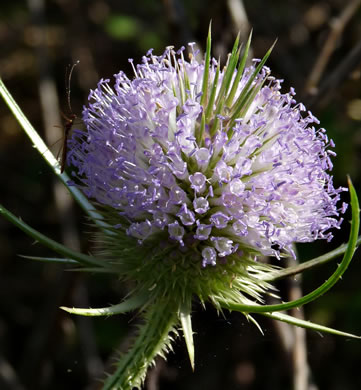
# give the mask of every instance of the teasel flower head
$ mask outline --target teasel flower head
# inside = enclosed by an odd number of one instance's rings
[[[112,262],[121,279],[134,282],[134,289],[146,291],[152,299],[171,297],[175,311],[197,295],[202,302],[209,300],[217,305],[218,299],[262,303],[262,294],[271,287],[264,276],[274,268],[259,260],[264,256],[294,256],[293,244],[332,238],[331,228],[339,228],[345,207],[336,205],[344,188],[335,189],[330,174],[333,142],[328,139],[324,129],[317,129],[319,122],[301,103],[296,103],[293,88],[287,93],[281,93],[281,80],[274,79],[265,63],[271,51],[261,60],[253,60],[247,67],[249,40],[241,54],[238,38],[226,64],[221,70],[220,62],[210,56],[210,36],[205,59],[199,62],[194,44],[189,45],[189,60],[183,47],[177,52],[170,46],[159,57],[150,50],[137,66],[130,60],[134,73],[131,79],[123,72],[116,73],[114,85],[110,80],[101,80],[95,90],[90,93],[88,106],[84,108],[83,115],[86,131],[76,131],[69,145],[68,163],[74,167],[74,182],[99,208],[109,226],[108,233],[99,238],[102,254]]]
[[[100,80],[96,89],[90,92],[88,105],[83,110],[84,130],[75,130],[63,154],[73,168],[71,181],[43,141],[0,79],[0,94],[38,150],[67,187],[97,230],[91,254],[82,254],[37,231],[0,204],[0,214],[35,240],[62,257],[22,256],[28,259],[69,265],[72,271],[115,274],[127,293],[120,303],[104,308],[60,308],[70,313],[89,316],[114,315],[137,310],[141,318],[128,351],[120,355],[104,382],[103,390],[131,390],[142,387],[148,369],[159,355],[164,358],[181,326],[191,364],[194,369],[194,344],[191,318],[194,300],[212,303],[218,311],[227,310],[239,311],[260,328],[253,316],[258,314],[293,325],[357,339],[361,337],[288,315],[284,311],[300,307],[325,294],[345,273],[359,244],[360,206],[350,177],[348,181],[352,217],[348,243],[320,257],[283,269],[275,264],[282,257],[295,257],[294,244],[332,238],[332,230],[340,227],[347,204],[338,205],[344,188],[334,188],[331,174],[334,143],[318,125],[319,121],[296,100],[293,88],[287,93],[281,92],[281,81],[274,78],[265,64],[272,47],[261,60],[247,61],[251,36],[243,49],[238,37],[224,67],[211,56],[211,34],[209,30],[204,60],[200,59],[194,44],[190,44],[187,57],[185,48],[176,51],[170,46],[159,57],[150,50],[137,66],[130,60],[134,75],[129,79],[123,71],[115,75],[115,82]],[[288,302],[266,302],[267,294],[279,299],[272,282],[277,279],[294,275],[329,261],[343,254],[343,258],[332,275],[315,290]],[[275,258],[272,262],[266,261],[267,255]]]

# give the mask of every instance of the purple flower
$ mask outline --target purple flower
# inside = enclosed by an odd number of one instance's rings
[[[196,258],[201,265],[215,265],[229,256],[264,255],[280,256],[284,253],[293,254],[292,243],[332,238],[331,228],[338,228],[341,222],[339,215],[345,209],[337,206],[343,188],[334,189],[330,173],[333,142],[328,140],[324,129],[315,129],[318,120],[300,104],[296,104],[293,90],[284,94],[280,92],[281,81],[270,76],[270,70],[256,60],[238,76],[235,66],[231,73],[219,70],[216,59],[210,61],[208,80],[205,76],[205,62],[198,62],[194,52],[186,62],[182,50],[177,53],[168,47],[162,56],[155,56],[150,51],[134,69],[135,77],[131,80],[122,72],[116,74],[114,87],[109,80],[101,80],[95,90],[90,93],[88,107],[84,107],[83,116],[86,132],[77,131],[70,142],[68,160],[75,168],[78,185],[90,198],[116,213],[120,220],[113,225],[143,245],[152,241],[154,248],[162,241],[162,248],[178,248],[181,253],[192,252],[192,259]]]

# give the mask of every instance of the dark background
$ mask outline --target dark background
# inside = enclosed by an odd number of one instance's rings
[[[209,23],[212,18],[213,54],[224,61],[238,30],[246,40],[249,28],[253,28],[253,56],[261,58],[277,37],[278,42],[268,62],[274,76],[284,79],[284,92],[292,85],[296,88],[298,100],[304,102],[320,120],[336,144],[337,156],[333,173],[336,185],[346,186],[346,174],[350,174],[360,195],[361,93],[360,67],[361,17],[360,1],[331,0],[327,1],[278,1],[244,0],[245,15],[239,12],[240,1],[190,0],[142,0],[138,1],[72,0],[0,1],[0,74],[12,94],[31,122],[57,154],[61,146],[61,111],[68,114],[64,79],[68,64],[81,60],[73,72],[71,98],[72,111],[79,116],[89,92],[100,78],[109,78],[121,69],[132,75],[128,58],[134,58],[136,64],[150,47],[160,54],[168,44],[178,47],[195,40],[203,50]],[[104,369],[110,371],[114,351],[124,349],[137,319],[133,316],[90,319],[71,316],[58,309],[60,305],[89,307],[105,306],[119,302],[126,290],[114,277],[78,274],[64,271],[62,267],[27,261],[17,255],[50,256],[55,255],[34,242],[5,220],[0,218],[0,389],[97,389]],[[196,353],[196,371],[191,373],[183,340],[177,340],[167,362],[160,360],[147,381],[147,390],[182,389],[236,390],[241,389],[291,389],[295,370],[291,363],[294,343],[287,346],[287,335],[293,337],[293,331],[258,317],[264,336],[240,314],[234,313],[220,316],[208,305],[206,311],[195,303],[194,322]],[[91,227],[30,143],[4,103],[0,101],[0,202],[44,234],[85,252],[91,249]],[[351,390],[360,389],[361,341],[307,331],[307,358],[310,369],[310,385],[306,389]],[[305,308],[305,318],[352,333],[361,334],[360,254],[356,253],[354,260],[342,280],[325,296]],[[342,230],[335,232],[335,239],[329,244],[322,242],[299,247],[301,260],[310,259],[347,241],[349,212]],[[321,284],[335,270],[335,262],[304,274],[303,289],[307,292]],[[319,72],[319,81],[310,84],[312,70],[320,57],[327,60],[325,68]],[[293,287],[286,283],[279,285],[286,297],[290,295]],[[324,47],[330,47],[329,56],[324,54]]]

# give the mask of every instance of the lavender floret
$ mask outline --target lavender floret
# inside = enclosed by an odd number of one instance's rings
[[[330,173],[333,142],[328,140],[323,128],[318,130],[312,125],[320,122],[309,112],[304,114],[304,105],[295,103],[293,88],[286,95],[280,92],[281,81],[271,77],[269,68],[263,67],[251,83],[256,96],[240,112],[239,117],[232,119],[231,114],[259,61],[245,69],[229,107],[225,106],[219,111],[221,96],[217,98],[208,116],[204,114],[209,107],[201,104],[204,62],[198,62],[193,54],[188,62],[184,60],[183,49],[176,53],[170,47],[159,57],[149,51],[140,65],[133,66],[135,77],[131,80],[122,72],[115,75],[115,84],[112,88],[109,80],[100,80],[96,89],[90,93],[88,107],[84,108],[83,115],[86,131],[77,131],[69,143],[68,161],[76,170],[77,185],[93,200],[116,211],[123,222],[115,225],[141,244],[162,235],[170,246],[190,250],[198,256],[200,265],[213,265],[234,253],[249,253],[279,257],[283,254],[293,254],[292,243],[332,238],[331,228],[339,228],[341,221],[340,216],[346,209],[346,205],[337,206],[343,188],[334,189]],[[216,75],[217,61],[212,59],[209,71],[209,86],[213,84]],[[219,91],[224,75],[224,70],[219,73]]]

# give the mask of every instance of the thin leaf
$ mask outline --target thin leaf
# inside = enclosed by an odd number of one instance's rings
[[[250,89],[245,97],[244,102],[244,103],[241,110],[238,115],[240,116],[238,117],[244,118],[245,117],[248,110],[254,100],[256,96],[263,86],[265,81],[265,79],[257,85]],[[230,121],[229,126],[228,124],[229,129],[227,134],[229,138],[231,138],[233,134],[233,127],[235,124],[235,119],[234,119]],[[261,147],[264,147],[266,142],[265,142],[263,146]]]
[[[58,258],[42,257],[22,255],[17,255],[20,257],[31,260],[58,264],[79,265],[79,262],[71,259],[63,258]],[[117,273],[117,270],[112,268],[89,267],[85,267],[77,268],[72,267],[65,270],[65,271],[69,272],[71,271],[76,272],[99,273],[107,273],[112,274]]]
[[[335,249],[325,254],[313,259],[304,262],[296,266],[283,269],[272,272],[268,275],[267,275],[261,280],[270,281],[274,281],[283,278],[295,275],[318,266],[328,263],[328,262],[337,258],[346,252],[347,244],[343,244]],[[356,246],[359,247],[361,243],[361,236],[359,236],[356,243]]]
[[[216,72],[211,90],[210,98],[209,99],[206,110],[205,119],[206,117],[206,122],[208,122],[211,115],[213,111],[213,107],[216,95],[216,93],[218,82],[220,71],[220,64],[218,60],[218,62]]]
[[[284,313],[276,312],[271,312],[267,313],[259,313],[261,315],[293,325],[312,330],[347,337],[361,339],[361,336],[359,336],[352,334],[340,331],[335,329],[320,325],[288,315]]]
[[[252,37],[252,31],[251,31],[243,54],[237,72],[237,74],[234,81],[230,92],[228,98],[227,96],[226,105],[228,107],[230,107],[233,101],[236,92],[238,87],[239,82],[244,70],[248,56],[251,41]]]
[[[110,316],[118,314],[123,314],[129,311],[137,309],[145,305],[149,298],[146,294],[140,294],[130,298],[123,302],[119,304],[103,308],[87,308],[89,309],[83,308],[71,308],[63,306],[59,308],[63,310],[72,314],[80,315],[85,316]]]
[[[40,243],[59,254],[63,256],[77,261],[78,263],[90,266],[105,268],[110,268],[110,265],[104,261],[93,258],[95,257],[88,256],[72,250],[61,244],[51,239],[39,232],[34,229],[13,214],[1,205],[0,206],[0,215],[2,215],[8,220],[27,234],[33,238]]]
[[[219,122],[218,115],[222,114],[225,101],[234,73],[239,58],[240,52],[239,47],[239,33],[233,46],[232,52],[228,60],[228,62],[225,68],[221,85],[216,101],[216,108],[214,114],[214,118],[213,123],[209,132],[212,137],[218,128]],[[210,99],[207,109],[206,118],[208,123],[208,121],[210,114],[213,110],[213,103]],[[217,86],[218,82],[218,74],[216,74],[217,78],[217,82],[214,82],[214,86]],[[219,70],[217,67],[217,71],[219,74]]]
[[[348,181],[351,199],[352,215],[352,219],[350,233],[346,251],[342,260],[338,267],[328,280],[315,290],[301,298],[296,300],[284,303],[271,305],[247,305],[221,300],[218,301],[221,307],[231,310],[239,311],[245,313],[261,313],[287,310],[292,308],[299,307],[312,301],[324,294],[340,279],[348,267],[351,261],[356,248],[359,230],[360,221],[359,214],[359,205],[356,192],[349,177],[348,176]]]
[[[237,100],[233,106],[232,109],[231,115],[231,119],[234,120],[238,118],[243,106],[245,102],[245,99],[251,87],[252,83],[261,70],[271,53],[276,43],[276,41],[267,52],[261,61],[255,69],[249,79]]]
[[[205,124],[206,120],[205,119],[205,114],[203,110],[201,119],[201,123],[200,125],[198,130],[197,128],[196,137],[197,146],[202,147],[203,143],[203,137],[205,129]]]
[[[206,46],[206,50],[204,68],[203,78],[202,89],[202,94],[200,102],[200,104],[204,107],[207,101],[208,95],[207,97],[208,87],[209,75],[209,71],[211,52],[211,24],[210,22],[208,33]]]
[[[239,114],[240,117],[245,117],[247,112],[249,108],[253,102],[256,96],[263,86],[266,80],[265,79],[257,85],[251,88],[250,89],[245,97],[243,106]]]
[[[240,51],[239,46],[239,42],[240,34],[238,33],[232,49],[232,51],[225,69],[224,71],[222,83],[217,98],[217,105],[220,104],[223,106],[225,102],[225,97],[227,96],[228,90],[236,68],[239,59]]]
[[[71,272],[77,272],[96,273],[100,274],[98,273],[116,274],[117,272],[117,270],[116,269],[108,268],[90,267],[82,267],[80,268],[68,268],[64,271]]]
[[[182,78],[181,71],[179,68],[179,64],[175,63],[175,67],[177,72],[178,83],[179,91],[181,99],[181,103],[180,106],[182,107],[184,104],[186,100],[186,95],[185,86]]]
[[[41,257],[33,256],[21,255],[17,255],[20,257],[31,260],[44,262],[53,263],[66,264],[77,265],[80,263],[79,262],[72,259],[64,258],[59,258]]]
[[[190,362],[193,372],[194,370],[194,354],[195,356],[194,347],[193,334],[192,330],[191,313],[191,302],[186,302],[188,303],[185,303],[181,306],[179,315],[182,327],[184,338],[186,342],[187,349]]]

